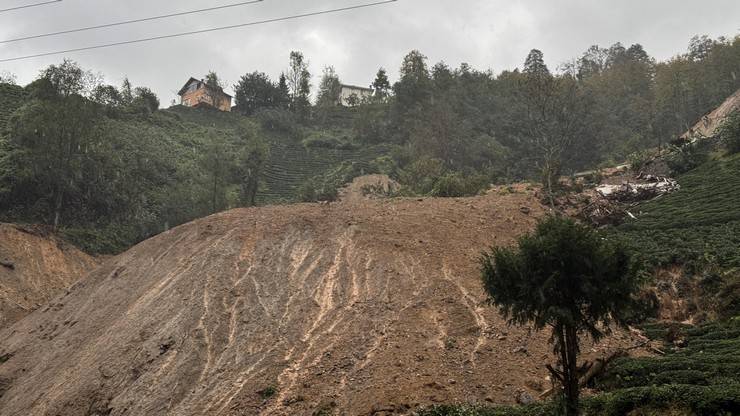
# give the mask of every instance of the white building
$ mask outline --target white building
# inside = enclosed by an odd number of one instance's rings
[[[365,100],[370,98],[373,96],[374,90],[370,88],[341,84],[341,91],[338,99],[338,103],[343,106],[349,106],[347,107],[355,106],[359,104]]]

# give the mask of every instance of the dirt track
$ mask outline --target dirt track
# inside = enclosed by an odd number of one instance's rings
[[[510,244],[515,236],[531,228],[543,209],[531,193],[522,188],[516,193],[493,192],[483,197],[459,199],[424,199],[366,200],[358,197],[330,205],[310,204],[234,210],[186,224],[145,242],[106,263],[56,301],[0,333],[0,355],[9,354],[10,359],[0,366],[0,414],[9,416],[50,415],[310,415],[321,409],[344,415],[403,413],[420,405],[461,401],[512,403],[517,391],[545,378],[544,362],[550,358],[547,335],[509,326],[484,301],[477,268],[480,250],[492,244]]]
[[[5,263],[0,265],[0,330],[17,321],[58,295],[98,265],[96,260],[68,244],[64,243],[50,235],[42,235],[39,228],[25,228],[13,225],[0,223],[0,262]]]

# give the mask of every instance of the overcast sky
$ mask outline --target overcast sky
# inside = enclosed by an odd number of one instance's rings
[[[477,69],[491,69],[496,72],[520,67],[530,48],[541,48],[551,69],[579,55],[591,44],[607,46],[619,41],[624,44],[641,43],[652,56],[663,60],[685,51],[689,38],[696,34],[731,37],[740,34],[740,0],[614,0],[610,2],[587,0],[400,0],[394,3],[358,10],[138,44],[66,54],[84,67],[104,74],[106,81],[118,85],[126,75],[134,84],[152,87],[166,106],[175,97],[175,93],[190,76],[202,77],[209,69],[214,69],[231,85],[244,73],[260,70],[275,78],[286,68],[290,50],[302,50],[310,62],[315,84],[324,65],[333,65],[345,84],[370,85],[378,67],[384,66],[395,80],[402,57],[411,49],[420,49],[433,63],[443,60],[454,67],[465,61]],[[265,0],[258,4],[119,27],[0,45],[0,59],[58,50],[249,22],[366,3],[375,0],[317,0],[307,1]],[[239,2],[244,0],[64,0],[50,5],[0,13],[0,40]],[[26,84],[35,78],[42,67],[61,61],[64,55],[1,63],[0,70],[17,74],[19,84]],[[0,9],[42,1],[38,0],[0,0]]]

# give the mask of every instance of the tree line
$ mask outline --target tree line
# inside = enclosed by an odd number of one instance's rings
[[[420,51],[411,51],[402,61],[397,82],[391,83],[385,68],[380,68],[372,84],[374,95],[343,111],[351,113],[353,139],[360,144],[390,143],[396,148],[380,166],[414,192],[443,196],[456,196],[475,192],[490,183],[526,179],[539,179],[549,189],[555,185],[554,178],[606,164],[619,164],[636,152],[669,146],[698,119],[740,88],[740,37],[712,39],[706,36],[694,36],[685,52],[663,62],[656,61],[638,44],[627,46],[617,43],[608,47],[591,46],[579,57],[561,65],[554,71],[546,65],[543,52],[535,49],[529,53],[520,69],[496,73],[476,69],[465,63],[454,69],[442,61],[432,66]],[[334,127],[341,84],[339,76],[332,66],[325,67],[319,83],[314,106],[306,103],[312,87],[306,61],[301,52],[292,52],[290,70],[275,84],[261,71],[245,75],[235,87],[238,107],[249,116],[271,109],[291,110],[297,123],[329,131]]]
[[[133,87],[127,79],[120,86],[106,85],[97,76],[69,61],[43,69],[36,81],[19,90],[25,99],[0,134],[0,211],[5,220],[25,219],[64,228],[84,225],[85,230],[120,226],[121,241],[135,241],[182,222],[228,208],[255,205],[269,151],[264,130],[325,146],[383,146],[388,151],[367,168],[356,171],[387,173],[402,183],[406,193],[442,196],[472,195],[495,183],[537,178],[552,192],[561,175],[624,161],[630,154],[644,149],[666,146],[704,114],[740,88],[740,36],[731,39],[696,36],[690,42],[686,52],[659,63],[639,45],[592,46],[579,57],[551,71],[541,50],[531,50],[520,69],[500,72],[478,70],[464,63],[454,68],[442,62],[431,65],[420,51],[410,51],[401,62],[395,83],[384,68],[378,69],[371,86],[374,93],[346,108],[337,104],[342,83],[335,68],[326,66],[314,92],[307,58],[299,51],[290,52],[287,69],[274,81],[261,71],[245,73],[234,86],[238,116],[204,112],[204,123],[185,125],[176,111],[159,112],[160,100],[148,87]],[[204,77],[207,84],[221,90],[225,84],[214,71]],[[12,75],[4,74],[2,86],[14,82]],[[211,122],[218,119],[230,127],[224,129]]]

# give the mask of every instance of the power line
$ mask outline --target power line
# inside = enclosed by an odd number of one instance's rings
[[[158,40],[185,36],[238,28],[297,19],[320,15],[335,13],[382,5],[392,3],[399,0],[385,0],[376,2],[357,5],[314,12],[264,20],[232,25],[166,35],[138,39],[84,47],[35,54],[10,58],[0,59],[0,63],[15,61],[47,56],[90,50],[133,44]]]
[[[47,1],[36,3],[13,7],[10,8],[0,9],[0,13],[17,10],[29,8],[61,2],[63,0],[49,0],[51,1]]]
[[[168,14],[117,22],[98,25],[60,31],[28,36],[5,40],[0,40],[0,44],[54,36],[110,27],[125,25],[135,23],[157,20],[174,17],[200,13],[248,5],[262,2],[265,0],[251,0],[225,5]]]

